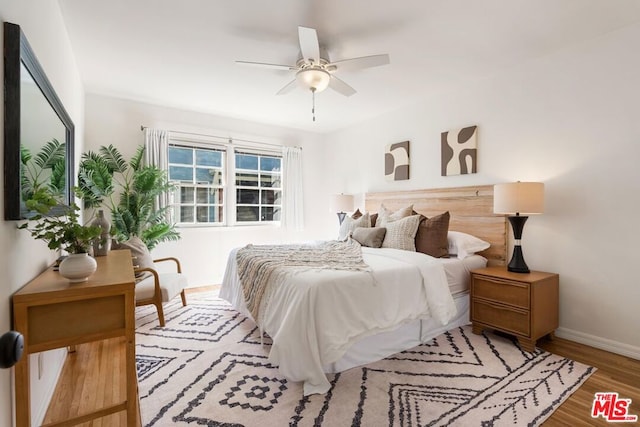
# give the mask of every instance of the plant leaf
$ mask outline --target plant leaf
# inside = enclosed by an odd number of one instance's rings
[[[21,152],[21,163],[26,166],[28,162],[32,159],[32,155],[29,149],[25,146],[21,144],[20,148]]]
[[[106,164],[111,172],[125,173],[128,167],[126,162],[117,148],[111,144],[108,146],[101,146],[99,151],[102,159]]]
[[[113,194],[114,190],[112,173],[107,163],[92,155],[87,155],[80,165],[78,175],[78,181],[79,195],[82,199],[85,208],[97,207],[101,205],[104,198],[109,197]]]
[[[33,160],[36,165],[41,169],[52,169],[56,163],[65,160],[65,144],[60,142],[55,138],[46,143],[40,150]]]
[[[66,163],[64,158],[53,165],[51,174],[49,182],[49,189],[56,195],[61,196],[65,193],[66,171]]]
[[[132,169],[132,170],[137,171],[143,166],[143,162],[142,161],[145,148],[143,145],[139,145],[134,155],[130,161],[129,163]]]

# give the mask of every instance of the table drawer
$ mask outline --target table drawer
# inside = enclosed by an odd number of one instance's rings
[[[505,331],[506,332],[511,332],[526,336],[530,335],[529,311],[516,309],[511,307],[489,301],[474,299],[473,302],[472,321],[479,322]]]
[[[473,275],[473,296],[496,301],[529,310],[529,288],[528,284],[515,282],[477,275]]]

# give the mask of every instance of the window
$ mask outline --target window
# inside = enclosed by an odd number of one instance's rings
[[[177,186],[171,197],[173,219],[180,224],[218,225],[280,223],[282,207],[282,159],[279,155],[254,152],[250,150],[236,151],[221,145],[210,148],[201,145],[193,146],[187,143],[174,143],[169,146],[168,178]]]
[[[282,159],[278,157],[246,153],[236,152],[235,159],[236,222],[271,222],[280,221],[282,202],[282,176],[281,169]]]
[[[174,220],[179,223],[186,224],[224,224],[225,161],[226,154],[225,150],[169,145],[169,163],[168,178],[176,184],[172,201]]]

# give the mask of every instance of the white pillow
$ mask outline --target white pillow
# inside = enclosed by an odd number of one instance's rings
[[[369,228],[371,227],[371,222],[369,213],[368,212],[363,215],[357,219],[354,219],[350,216],[346,216],[343,221],[340,227],[338,239],[343,241],[347,239],[347,238],[354,229],[358,227]]]
[[[382,203],[378,212],[378,216],[376,220],[375,227],[381,227],[384,221],[391,221],[396,220],[407,217],[412,215],[413,211],[413,205],[410,205],[404,208],[402,208],[394,212],[385,207]]]
[[[383,225],[387,230],[382,244],[382,248],[391,248],[411,251],[415,252],[415,236],[417,232],[420,221],[422,219],[420,215],[415,215],[392,221],[383,221]]]
[[[447,236],[448,240],[449,254],[456,255],[458,259],[463,259],[476,253],[487,249],[490,247],[490,243],[489,243],[469,234],[455,231],[449,231]]]

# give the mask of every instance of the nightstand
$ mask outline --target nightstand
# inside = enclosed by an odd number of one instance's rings
[[[505,267],[488,267],[471,271],[471,297],[470,315],[474,333],[479,334],[486,328],[497,330],[516,336],[523,350],[533,352],[538,339],[548,334],[553,338],[553,333],[558,326],[559,310],[559,278],[558,274],[534,271],[526,274],[509,272]]]

